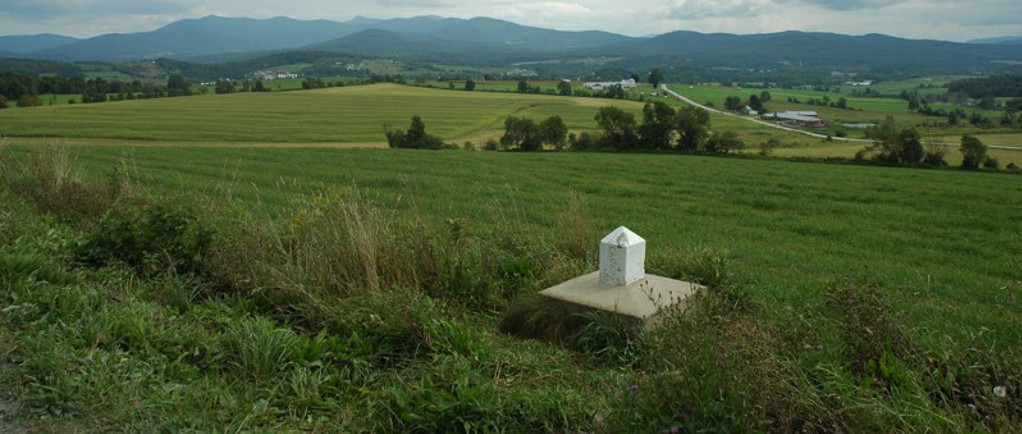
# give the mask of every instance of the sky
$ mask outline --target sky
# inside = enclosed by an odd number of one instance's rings
[[[1022,36],[1022,8],[1017,0],[691,0],[502,1],[482,2],[476,0],[87,0],[0,0],[0,35],[52,33],[82,38],[108,33],[127,33],[149,31],[181,19],[208,16],[264,18],[284,16],[300,19],[322,19],[346,21],[358,16],[382,19],[426,15],[459,18],[486,16],[525,25],[563,30],[601,30],[632,36],[648,36],[679,30],[744,34],[796,30],[856,35],[879,33],[906,38],[958,41],[1004,36]]]

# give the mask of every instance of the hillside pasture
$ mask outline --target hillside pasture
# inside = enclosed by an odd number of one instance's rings
[[[270,216],[288,211],[297,199],[326,190],[353,187],[367,190],[382,207],[398,206],[398,213],[413,212],[465,220],[469,227],[491,230],[494,204],[519,206],[524,227],[540,235],[556,226],[555,216],[573,191],[585,196],[596,226],[606,232],[623,223],[650,240],[652,256],[697,245],[731,252],[743,281],[756,282],[756,295],[796,306],[809,302],[821,282],[847,274],[863,274],[883,284],[929,333],[958,335],[965,324],[993,326],[1003,321],[1017,324],[1022,318],[1000,304],[999,285],[1022,277],[1013,259],[1022,253],[1022,223],[1016,198],[1022,191],[1017,175],[673,155],[642,155],[607,153],[551,153],[421,152],[402,150],[232,148],[210,147],[122,147],[88,146],[72,150],[81,167],[98,177],[122,160],[130,163],[146,185],[158,191],[202,195],[226,190],[244,204]],[[924,282],[932,296],[970,302],[966,304],[940,303],[942,315],[927,317],[933,307],[914,304],[913,295]],[[943,320],[945,314],[964,319],[964,323],[950,324]],[[8,150],[20,155],[32,149],[19,146]],[[1010,331],[1013,340],[1022,336]]]
[[[13,137],[99,138],[164,141],[284,143],[383,143],[385,126],[404,130],[414,114],[422,116],[430,133],[450,140],[472,135],[484,130],[501,130],[506,116],[523,114],[540,107],[550,106],[543,113],[558,113],[571,129],[593,129],[595,109],[577,99],[542,95],[488,92],[458,92],[385,84],[322,89],[298,92],[242,93],[114,102],[90,105],[52,106],[0,111],[0,134]],[[604,100],[604,104],[620,104],[638,113],[642,106],[634,102]]]
[[[9,365],[0,372],[1,395],[28,431],[309,431],[340,432],[496,430],[643,432],[708,430],[790,432],[796,427],[830,427],[849,432],[1018,430],[1022,275],[1016,260],[1022,253],[1019,176],[995,173],[807,163],[691,155],[489,152],[198,146],[55,146],[42,139],[21,139],[0,149],[0,307],[4,312],[0,341]],[[626,225],[647,239],[647,271],[708,284],[708,291],[661,327],[645,333],[597,316],[561,311],[533,297],[537,290],[595,269],[597,240],[618,225]],[[540,313],[585,323],[573,340],[559,343],[508,336],[503,320],[530,301]],[[155,240],[185,249],[193,239],[211,240],[215,247],[198,261],[199,275],[159,268],[164,254],[173,268],[178,249],[143,250]],[[108,248],[113,252],[142,250],[141,264],[110,262],[98,270],[70,258]],[[77,223],[64,200],[89,203],[81,192],[122,194]],[[413,281],[370,280],[352,287],[338,284],[361,270],[380,278],[425,273]],[[181,216],[184,229],[163,224]]]

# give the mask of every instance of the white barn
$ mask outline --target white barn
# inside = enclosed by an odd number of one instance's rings
[[[632,89],[638,86],[635,80],[630,78],[631,79],[622,80],[618,82],[585,82],[584,85],[585,87],[590,88],[594,90],[601,90],[609,88],[614,86],[619,85],[624,89]]]

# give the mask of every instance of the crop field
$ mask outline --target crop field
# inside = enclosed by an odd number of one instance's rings
[[[958,334],[957,328],[943,320],[946,313],[965,317],[969,323],[1020,321],[1017,312],[999,311],[999,286],[1019,276],[1013,259],[1022,253],[1022,209],[1017,202],[1022,186],[1016,176],[952,171],[912,170],[700,157],[557,153],[532,155],[461,152],[423,153],[412,151],[311,149],[138,148],[91,146],[73,150],[79,162],[98,177],[121,160],[131,161],[146,182],[159,191],[210,191],[217,186],[229,186],[233,195],[269,214],[284,212],[294,205],[294,200],[331,189],[354,187],[369,190],[382,203],[428,214],[466,219],[470,226],[489,226],[490,205],[505,199],[529,203],[522,210],[531,230],[553,227],[557,209],[573,191],[586,197],[598,226],[606,232],[623,223],[663,248],[652,253],[702,246],[729,250],[743,267],[743,277],[763,284],[763,296],[784,298],[787,303],[801,304],[821,281],[863,270],[888,286],[917,320],[944,333]],[[913,292],[923,282],[936,294],[957,299],[966,295],[985,301],[974,309],[943,304],[940,318],[928,316],[933,307],[912,304]]]
[[[179,99],[136,100],[92,105],[48,106],[0,112],[0,134],[15,137],[107,138],[164,141],[312,143],[319,142],[385,142],[384,125],[404,129],[413,115],[422,116],[432,134],[447,138],[465,137],[484,129],[503,129],[503,121],[509,114],[524,115],[538,107],[554,105],[570,129],[596,128],[592,116],[596,109],[583,103],[587,100],[539,95],[483,92],[455,92],[391,85],[345,87],[298,92],[244,93],[196,96]],[[642,108],[638,103],[621,102],[637,112]],[[601,105],[616,104],[606,99]]]
[[[6,361],[0,398],[25,408],[23,423],[32,431],[95,429],[132,431],[185,430],[443,431],[473,429],[619,432],[714,429],[788,431],[811,427],[856,431],[945,430],[1013,430],[1018,427],[1022,332],[1022,182],[1007,174],[673,155],[598,153],[519,153],[369,149],[87,146],[55,149],[40,142],[0,148],[0,279]],[[647,271],[702,282],[711,289],[658,331],[639,332],[608,319],[562,314],[592,322],[561,344],[506,335],[504,319],[546,286],[594,269],[598,238],[623,224],[647,239]],[[182,236],[212,229],[214,248],[193,274],[158,267],[160,255],[115,261],[94,270],[84,261],[125,239],[113,252],[142,248],[153,235],[172,257],[179,242],[160,219],[184,215]],[[84,188],[102,198],[117,178],[121,197],[108,209],[76,208]],[[344,284],[333,280],[354,270],[369,265],[383,283]],[[413,265],[448,285],[425,278],[409,286],[392,269]],[[420,243],[435,249],[408,257],[399,253]],[[126,211],[142,201],[139,218]],[[380,254],[377,265],[358,260]]]
[[[385,142],[384,127],[405,129],[413,115],[421,115],[430,133],[455,143],[473,141],[478,145],[503,133],[503,120],[510,115],[531,117],[540,120],[553,115],[561,116],[571,131],[595,131],[597,127],[593,117],[600,106],[617,105],[629,110],[641,120],[641,102],[596,98],[573,98],[541,94],[535,95],[502,90],[469,92],[390,85],[342,87],[298,92],[240,93],[224,95],[202,95],[184,98],[124,101],[90,105],[51,106],[0,111],[0,135],[11,137],[45,137],[66,139],[73,143],[80,139],[108,139],[170,143],[194,142],[216,144],[243,143],[256,146],[260,143],[379,146]],[[818,141],[797,134],[772,130],[731,117],[714,116],[711,129],[736,131],[751,145],[775,138],[789,146],[807,146]],[[672,104],[681,104],[661,97]]]

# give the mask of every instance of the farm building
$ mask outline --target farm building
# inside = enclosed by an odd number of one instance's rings
[[[766,120],[774,120],[793,125],[816,128],[821,128],[825,126],[824,120],[818,118],[818,113],[814,111],[787,111],[783,112],[776,112],[763,114],[762,118]]]
[[[616,82],[588,82],[584,83],[584,86],[595,90],[600,90],[608,88],[619,85],[624,89],[631,89],[636,87],[638,85],[634,79],[627,79]]]
[[[875,123],[845,123],[844,122],[843,127],[851,129],[863,129],[863,130],[876,125]]]

